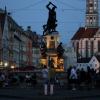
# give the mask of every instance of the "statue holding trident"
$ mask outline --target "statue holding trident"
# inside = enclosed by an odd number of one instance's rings
[[[49,11],[48,18],[47,25],[43,25],[44,32],[43,33],[47,31],[49,32],[54,31],[56,31],[56,25],[57,27],[56,21],[57,23],[56,16],[55,8],[57,8],[53,3],[49,2],[50,3],[46,6]],[[49,7],[52,5],[54,7]]]

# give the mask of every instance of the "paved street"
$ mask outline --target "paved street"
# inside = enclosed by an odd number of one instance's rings
[[[43,93],[43,89],[41,88],[0,88],[0,100],[37,100],[37,99],[39,100],[44,99],[49,100],[53,99],[54,100],[91,100],[89,99],[94,100],[100,100],[100,91],[99,89],[85,90],[76,90],[74,91],[66,89],[57,89],[55,90],[55,94],[53,96],[49,96],[48,94],[48,96],[44,96]]]

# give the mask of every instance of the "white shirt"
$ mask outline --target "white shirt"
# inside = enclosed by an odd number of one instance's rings
[[[70,77],[72,79],[77,79],[77,76],[76,69],[72,68],[71,70]]]
[[[43,78],[48,78],[48,69],[46,68],[45,67],[42,71]]]

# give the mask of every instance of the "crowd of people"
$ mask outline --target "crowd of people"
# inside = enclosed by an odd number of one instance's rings
[[[44,94],[47,95],[48,95],[48,89],[49,91],[50,89],[49,93],[52,95],[54,92],[54,87],[55,85],[59,87],[61,86],[59,85],[63,85],[68,87],[68,89],[76,90],[77,89],[83,89],[85,88],[90,89],[98,87],[100,87],[100,71],[96,72],[94,69],[90,69],[90,67],[87,67],[87,68],[86,72],[83,68],[81,69],[77,69],[77,67],[73,66],[75,67],[69,67],[66,73],[66,84],[61,84],[57,85],[58,82],[59,84],[61,80],[58,79],[54,69],[55,68],[51,67],[44,66],[44,67],[41,71],[40,77],[42,77],[42,86],[44,87]],[[33,86],[34,88],[37,84],[41,84],[38,80],[39,80],[38,76],[36,72],[30,74],[30,73],[23,74],[15,73],[8,73],[0,72],[0,87],[6,87],[15,86],[28,87]],[[59,74],[58,75],[59,77]],[[49,89],[48,88],[49,86]]]
[[[28,74],[22,74],[22,75],[18,73],[9,73],[1,72],[0,75],[0,87],[6,87],[19,86],[25,86],[26,87],[30,86],[34,86],[37,84],[37,80],[36,77],[37,79],[36,73],[31,74],[27,73]]]
[[[67,72],[67,77],[69,88],[70,88],[71,86],[72,90],[76,90],[78,87],[78,89],[82,89],[82,87],[86,87],[87,89],[96,88],[94,87],[99,87],[100,81],[100,71],[96,72],[97,71],[92,68],[91,70],[89,66],[88,66],[86,71],[82,68],[83,69],[78,69],[74,66],[75,67],[70,67]]]

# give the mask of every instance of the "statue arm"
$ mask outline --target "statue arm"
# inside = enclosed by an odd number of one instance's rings
[[[50,1],[49,4],[46,6],[48,10],[51,10],[49,6],[51,3]]]
[[[50,4],[51,4],[56,8],[57,8],[54,4],[50,2]]]

